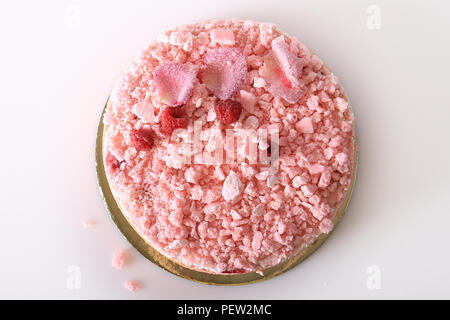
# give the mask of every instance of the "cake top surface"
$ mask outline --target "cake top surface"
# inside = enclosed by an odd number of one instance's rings
[[[127,218],[147,241],[165,255],[189,267],[216,273],[237,273],[260,270],[278,263],[305,248],[321,234],[330,232],[334,226],[332,220],[350,188],[354,165],[355,143],[352,111],[344,92],[337,79],[320,60],[295,38],[283,33],[272,24],[235,20],[214,20],[176,28],[160,35],[148,48],[144,49],[118,81],[111,95],[105,114],[104,154],[108,179],[114,194]]]

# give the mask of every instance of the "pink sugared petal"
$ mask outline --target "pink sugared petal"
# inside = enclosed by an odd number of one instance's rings
[[[226,100],[228,99],[241,88],[247,76],[247,66],[245,58],[237,48],[219,48],[217,49],[210,49],[205,55],[204,60],[207,66],[205,68],[202,73],[202,80],[208,89],[212,91],[215,96],[222,100]]]
[[[170,106],[178,106],[186,103],[193,88],[196,76],[196,72],[185,65],[179,63],[169,62],[168,63],[164,63],[158,66],[155,71],[154,78],[158,97],[161,102]]]
[[[268,84],[267,90],[276,97],[280,97],[291,103],[297,102],[304,93],[304,88],[298,80],[298,76],[301,72],[302,66],[302,60],[289,51],[287,44],[284,41],[284,37],[280,36],[272,41],[272,49],[270,53],[264,57],[264,65],[262,71],[262,75]]]

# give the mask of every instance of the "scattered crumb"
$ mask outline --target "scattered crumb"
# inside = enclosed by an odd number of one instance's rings
[[[128,280],[130,281],[125,281],[124,283],[124,287],[131,292],[133,292],[140,289],[139,285],[133,280]]]
[[[125,261],[125,252],[122,250],[115,252],[112,259],[112,266],[117,269],[121,270],[123,266]]]
[[[90,228],[91,226],[92,228],[93,222],[90,220],[86,220],[82,222],[83,227],[86,229]]]

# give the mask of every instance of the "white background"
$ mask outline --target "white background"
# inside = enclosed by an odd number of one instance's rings
[[[0,260],[0,298],[57,298],[68,299],[93,298],[206,299],[249,298],[260,299],[365,298],[450,298],[450,201],[450,105],[449,101],[450,45],[450,1],[300,1],[227,0],[223,1],[55,1],[7,1],[0,6],[0,151],[0,195],[1,199]],[[103,106],[116,79],[138,51],[167,28],[208,18],[230,18],[234,17],[274,23],[303,42],[319,55],[341,80],[352,102],[356,118],[360,157],[357,181],[348,211],[334,233],[316,253],[296,268],[271,280],[256,284],[234,287],[214,287],[187,281],[162,270],[145,259],[124,240],[105,210],[97,187],[94,158],[97,125]],[[381,9],[381,30],[372,30],[367,27],[367,8],[374,3]],[[112,252],[125,248],[131,260],[121,272],[110,267]],[[68,268],[72,265],[79,266],[81,273],[81,289],[67,289]],[[367,287],[368,269],[373,264],[380,269],[381,289],[371,290]],[[134,294],[124,290],[123,281],[137,279],[143,288]],[[95,220],[95,226],[85,231],[81,222],[87,219]]]

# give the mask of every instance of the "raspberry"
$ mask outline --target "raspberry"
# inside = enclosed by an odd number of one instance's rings
[[[120,166],[120,162],[110,153],[108,153],[105,159],[106,168],[108,172],[113,172],[117,170]]]
[[[160,119],[160,128],[161,132],[169,136],[175,129],[179,128],[183,128],[187,126],[188,121],[187,117],[183,111],[178,107],[167,107],[162,111]]]
[[[154,145],[152,134],[152,130],[142,128],[138,130],[133,130],[130,135],[133,145],[139,150],[147,150],[151,149]]]
[[[242,111],[242,106],[239,102],[231,100],[224,100],[226,101],[222,101],[217,105],[215,106],[215,110],[217,117],[222,123],[226,124],[230,124],[238,120]]]

